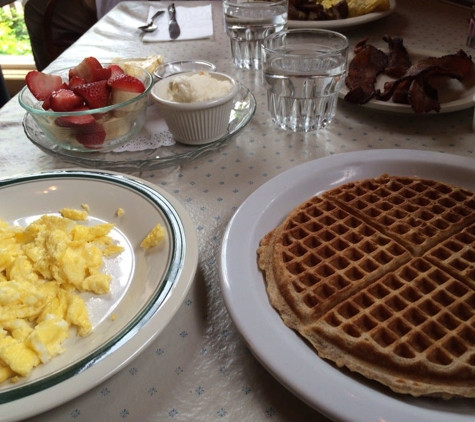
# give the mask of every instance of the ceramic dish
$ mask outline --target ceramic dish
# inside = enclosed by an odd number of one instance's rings
[[[256,101],[250,90],[239,83],[239,91],[234,101],[234,107],[231,113],[230,121],[227,133],[220,139],[212,143],[200,146],[189,146],[176,143],[175,145],[140,151],[80,154],[56,148],[41,131],[30,116],[26,114],[23,123],[25,133],[31,142],[47,154],[64,161],[83,167],[110,170],[119,170],[125,172],[148,171],[184,164],[208,152],[217,150],[228,142],[250,122],[256,110]]]
[[[256,251],[261,238],[280,223],[295,206],[312,196],[349,181],[379,176],[384,173],[399,175],[413,175],[450,183],[475,190],[475,160],[447,154],[407,150],[371,150],[335,155],[312,161],[293,168],[272,179],[250,195],[233,216],[225,232],[220,257],[220,283],[226,306],[234,322],[258,360],[286,387],[305,402],[332,420],[358,422],[399,422],[403,421],[420,422],[463,422],[474,421],[475,409],[471,399],[441,400],[410,397],[393,393],[386,387],[320,359],[310,344],[285,325],[268,300],[263,277],[257,266]]]
[[[352,18],[324,21],[308,21],[288,20],[288,28],[291,29],[298,28],[327,29],[341,31],[352,29],[361,25],[381,19],[393,13],[396,7],[396,0],[390,0],[390,7],[388,10],[381,12],[375,12]]]
[[[161,65],[155,69],[154,74],[158,79],[162,79],[175,74],[179,73],[201,71],[216,71],[216,66],[212,63],[206,61],[200,60],[186,60],[180,61],[168,62]]]
[[[473,98],[475,94],[475,71],[473,68],[469,75],[461,82],[454,79],[446,78],[440,78],[434,86],[438,91],[439,99],[441,106],[440,113],[447,113],[462,110],[473,107],[474,103]],[[407,114],[417,116],[424,116],[437,114],[435,111],[429,113],[415,114],[410,105],[393,103],[391,99],[387,102],[373,99],[366,104],[362,106],[370,109],[400,114]],[[441,57],[443,54],[439,52],[416,49],[408,49],[411,58],[413,63],[423,58],[432,57]],[[377,80],[376,88],[383,90],[384,83],[392,79],[384,75],[380,75]],[[339,93],[339,97],[343,99],[349,90],[345,84]],[[350,52],[349,57],[349,63],[354,56],[354,52]],[[387,51],[385,48],[381,47],[382,51]]]
[[[165,327],[181,305],[194,277],[198,256],[197,238],[192,221],[178,201],[159,188],[142,180],[114,173],[65,170],[26,175],[0,181],[0,196],[3,204],[0,217],[9,223],[24,226],[42,214],[55,213],[63,207],[79,208],[85,202],[90,208],[88,223],[96,224],[107,221],[116,225],[110,235],[125,249],[118,257],[106,259],[105,272],[112,275],[111,292],[102,296],[83,294],[94,330],[86,339],[72,335],[63,343],[67,351],[46,364],[36,367],[29,377],[14,383],[6,382],[0,385],[0,421],[17,420],[46,411],[83,393],[118,371],[138,355]],[[139,247],[141,241],[156,223],[161,223],[166,232],[166,240],[152,249],[145,251]],[[120,218],[115,213],[120,206],[125,212]]]
[[[156,83],[151,91],[151,95],[175,140],[183,144],[192,145],[202,145],[221,139],[228,129],[231,113],[234,107],[235,98],[239,90],[239,86],[235,79],[227,74],[216,72],[211,72],[206,75],[202,75],[197,72],[186,72],[181,74],[176,74]],[[181,88],[184,83],[177,82],[178,89],[175,95],[179,97],[179,101],[169,99],[169,92],[173,82],[182,78],[197,78],[209,88],[211,86],[216,87],[221,83],[230,87],[227,91],[219,97],[210,99],[201,99],[207,94],[206,89],[202,90],[202,97],[197,101],[190,101],[189,90]]]

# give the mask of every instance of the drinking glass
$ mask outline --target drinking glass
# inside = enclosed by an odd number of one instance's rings
[[[344,82],[347,65],[349,45],[347,38],[343,35],[334,31],[314,29],[294,29],[279,32],[268,36],[262,43],[262,80],[267,91],[268,107],[272,120],[282,128],[296,132],[307,132],[325,127],[332,121],[337,107],[338,93]]]
[[[224,17],[226,32],[230,39],[232,56],[234,62],[239,68],[246,69],[261,69],[261,49],[260,45],[264,38],[269,35],[287,28],[288,0],[268,0],[256,1],[250,0],[246,1],[240,0],[223,0]]]

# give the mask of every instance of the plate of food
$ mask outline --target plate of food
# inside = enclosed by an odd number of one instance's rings
[[[197,238],[192,221],[180,203],[165,191],[141,179],[116,173],[79,170],[74,169],[28,174],[0,180],[0,193],[3,205],[0,220],[0,238],[2,261],[0,280],[2,295],[0,350],[0,421],[20,420],[46,411],[82,394],[118,371],[141,353],[165,327],[179,308],[194,278],[198,256]]]
[[[360,80],[353,86],[349,80],[352,64],[357,56],[354,51],[349,53],[349,70],[345,84],[340,91],[339,97],[349,102],[363,106],[370,109],[400,114],[421,115],[432,115],[436,113],[448,113],[463,110],[474,106],[473,98],[475,94],[475,68],[469,55],[462,50],[444,53],[422,49],[416,49],[408,48],[406,51],[410,60],[411,66],[406,72],[398,76],[388,75],[383,72],[374,77],[366,73],[372,81],[355,77]],[[381,54],[389,54],[389,48],[378,46],[363,42],[361,53],[364,57],[364,49],[371,49],[376,48]],[[447,72],[431,73],[431,68],[435,69],[439,65],[446,66]],[[421,85],[415,82],[419,75],[426,84],[423,89],[418,89]],[[356,94],[349,100],[350,85]],[[389,42],[397,42],[402,39],[393,36]],[[358,84],[372,87],[359,90]],[[365,67],[363,60],[359,68],[363,71]],[[414,88],[412,97],[407,93]],[[381,94],[380,98],[375,93],[377,89]],[[392,84],[391,88],[386,84]],[[362,95],[363,91],[367,91]]]
[[[383,18],[393,13],[396,8],[396,0],[366,2],[366,4],[360,4],[361,2],[348,1],[347,7],[355,9],[351,10],[353,16],[340,18],[338,10],[333,13],[337,16],[330,17],[330,16],[325,17],[325,12],[320,12],[324,15],[318,20],[315,20],[315,17],[308,17],[308,11],[302,3],[309,3],[298,0],[289,3],[295,8],[289,11],[289,18],[288,25],[289,29],[303,28],[335,30],[340,31],[349,30],[354,28]],[[339,2],[327,2],[335,5]],[[369,8],[372,12],[367,12],[365,8]],[[317,5],[323,1],[316,1]],[[363,8],[360,11],[360,6]]]
[[[472,325],[475,321],[473,279],[470,288],[461,281],[470,273],[463,270],[470,259],[467,254],[474,239],[475,221],[475,175],[473,159],[431,152],[397,150],[376,150],[341,154],[318,159],[293,168],[272,179],[249,196],[233,216],[225,232],[220,255],[220,281],[225,304],[234,322],[256,357],[277,380],[306,403],[332,420],[350,420],[355,422],[398,421],[468,422],[474,418],[473,395],[473,365],[470,354],[473,346]],[[460,218],[451,219],[455,209]]]

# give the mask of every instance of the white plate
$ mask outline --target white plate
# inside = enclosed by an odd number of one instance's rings
[[[88,225],[108,221],[116,225],[111,234],[125,249],[119,256],[106,258],[105,271],[112,275],[111,293],[102,296],[83,294],[89,311],[94,331],[86,338],[77,337],[73,329],[71,337],[65,341],[66,352],[32,371],[31,376],[14,384],[7,382],[0,385],[0,421],[19,420],[51,409],[85,392],[121,369],[133,359],[163,330],[181,305],[194,277],[198,256],[197,238],[191,219],[178,201],[161,189],[140,179],[115,173],[74,170],[63,170],[20,176],[0,181],[0,218],[12,224],[24,226],[40,215],[54,213],[64,207],[80,209],[82,203],[90,206]],[[140,242],[158,222],[166,229],[166,241],[147,251],[141,250]],[[120,218],[115,213],[120,206],[125,212]]]
[[[475,160],[446,154],[408,150],[372,150],[335,155],[309,162],[293,168],[272,179],[252,193],[234,215],[225,231],[220,258],[220,282],[226,306],[233,320],[254,354],[276,379],[305,402],[330,418],[340,421],[363,422],[429,422],[473,422],[475,415],[473,400],[459,399],[448,401],[409,397],[392,393],[388,388],[342,369],[338,369],[330,363],[319,358],[313,348],[292,330],[284,325],[278,314],[269,303],[262,274],[258,269],[256,251],[261,238],[280,223],[293,208],[308,198],[341,184],[355,180],[378,176],[384,173],[417,176],[443,181],[475,190]]]
[[[474,103],[473,98],[475,94],[475,69],[473,68],[462,82],[452,78],[442,77],[434,82],[433,85],[438,91],[439,99],[441,105],[441,109],[439,113],[447,113],[462,110],[473,107]],[[415,114],[410,105],[393,103],[391,98],[388,102],[372,99],[366,104],[362,106],[366,108],[400,114],[407,114],[421,116],[437,114],[437,112],[433,111],[429,113]],[[413,63],[423,58],[432,57],[439,57],[443,55],[440,51],[438,52],[420,49],[408,49],[407,49]],[[384,75],[379,75],[377,79],[376,88],[383,90],[384,85],[387,81],[394,80]],[[339,97],[343,99],[349,90],[345,84],[339,92]],[[349,58],[350,62],[354,56],[354,53],[350,51]],[[381,47],[382,50],[387,52],[387,49]],[[457,53],[454,50],[453,54]]]
[[[390,7],[388,10],[381,12],[374,12],[361,16],[350,18],[325,21],[310,21],[288,20],[288,28],[291,29],[302,28],[321,29],[338,30],[342,31],[356,27],[377,20],[381,19],[393,13],[396,7],[396,0],[390,0]]]

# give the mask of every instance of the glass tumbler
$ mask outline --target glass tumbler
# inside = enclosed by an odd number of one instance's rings
[[[233,61],[239,68],[246,69],[261,69],[261,42],[269,35],[287,28],[288,0],[265,0],[259,1],[249,0],[245,1],[241,0],[224,0],[223,5],[224,17],[226,32],[230,39],[231,49]]]
[[[345,36],[334,31],[315,29],[294,29],[279,32],[268,36],[262,43],[262,81],[267,91],[268,109],[273,121],[282,128],[296,132],[307,132],[325,127],[331,122],[336,112],[338,97],[338,93],[344,82],[347,67],[349,43]]]

